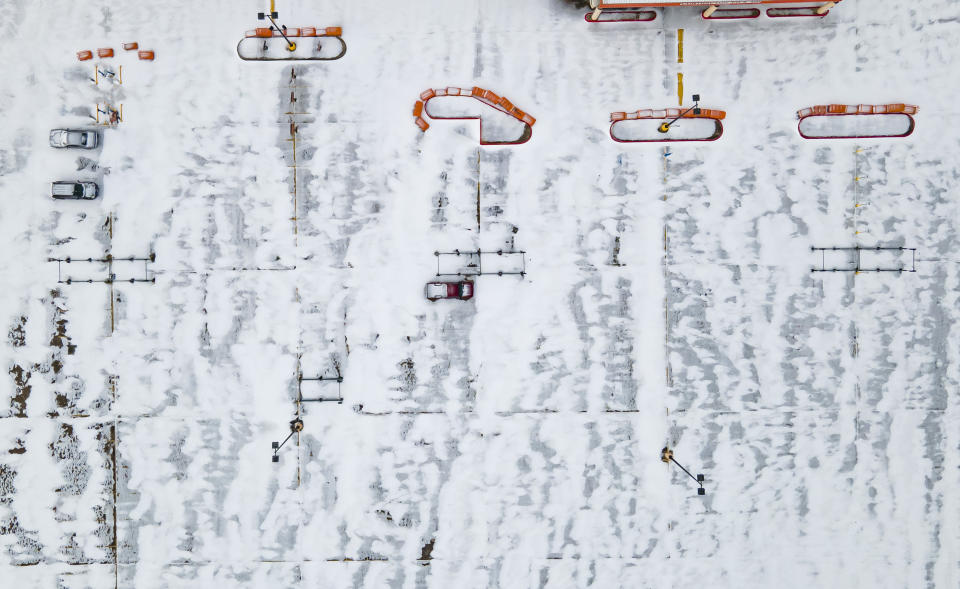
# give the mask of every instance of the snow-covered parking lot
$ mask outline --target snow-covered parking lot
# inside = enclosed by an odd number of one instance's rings
[[[278,21],[290,27],[342,27],[347,54],[333,61],[241,61],[236,48],[268,0],[0,1],[0,316],[5,377],[0,380],[0,588],[547,588],[956,588],[960,582],[960,369],[959,107],[959,1],[842,0],[826,17],[709,21],[693,7],[664,10],[650,23],[587,23],[585,2],[562,0],[277,1]],[[480,145],[480,121],[432,119],[422,133],[411,113],[422,91],[450,87],[491,89],[537,119],[523,145]],[[918,104],[915,132],[903,138],[806,140],[798,134],[797,109],[832,104]],[[696,93],[704,108],[724,110],[723,135],[713,142],[617,143],[609,136],[610,113],[691,106]],[[438,252],[491,252],[471,300],[426,301],[423,285],[437,279]],[[97,129],[101,145],[92,150],[50,148],[50,129]],[[96,200],[53,200],[50,181],[97,181]],[[903,266],[906,272],[810,272],[857,264]],[[704,496],[677,465],[660,461],[665,445],[691,474],[704,474]],[[506,116],[484,125],[484,136],[523,126]],[[107,47],[116,55],[78,62],[77,51]],[[120,45],[134,41],[157,56],[148,62]],[[456,115],[456,97],[427,108]],[[297,418],[304,425],[270,458]],[[812,248],[907,247],[879,252]],[[103,123],[122,104],[122,122]]]

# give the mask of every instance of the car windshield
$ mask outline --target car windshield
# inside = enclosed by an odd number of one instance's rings
[[[73,195],[79,197],[83,196],[84,190],[83,185],[78,183],[74,185]]]
[[[472,294],[472,283],[468,282],[461,283],[461,296],[468,296]]]

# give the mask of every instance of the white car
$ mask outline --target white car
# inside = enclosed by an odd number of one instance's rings
[[[50,131],[50,145],[55,148],[76,147],[87,149],[92,149],[97,147],[98,141],[98,135],[96,131],[86,130],[60,129],[55,129]]]

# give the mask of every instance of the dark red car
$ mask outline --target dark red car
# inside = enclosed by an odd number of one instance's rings
[[[425,295],[428,300],[433,301],[444,299],[453,299],[468,300],[473,297],[474,291],[474,283],[471,281],[463,281],[459,282],[435,282],[427,283],[425,287]]]

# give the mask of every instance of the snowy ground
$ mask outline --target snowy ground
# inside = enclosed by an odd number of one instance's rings
[[[235,47],[266,2],[0,0],[0,196],[0,308],[7,335],[0,348],[6,373],[0,392],[0,587],[662,588],[957,587],[960,582],[960,472],[958,202],[960,110],[956,104],[960,1],[845,0],[826,18],[703,23],[694,9],[673,9],[653,23],[590,25],[564,0],[451,0],[277,3],[288,26],[342,26],[349,50],[336,62],[291,64],[241,62]],[[491,88],[537,118],[529,144],[480,148],[478,121],[436,121],[422,134],[410,115],[417,96],[429,87]],[[725,109],[724,136],[714,143],[617,144],[608,136],[609,112],[678,106],[677,72],[706,108]],[[916,132],[906,139],[805,141],[797,135],[795,110],[817,104],[919,104]],[[480,276],[471,302],[427,302],[422,288],[436,270],[435,250],[525,250],[526,277]],[[821,258],[809,248],[856,245],[917,247],[916,274],[810,274]],[[57,258],[150,255],[152,284],[58,284]],[[124,120],[94,153],[49,149],[50,128],[88,124],[96,103],[123,104]],[[332,376],[340,369],[344,403],[297,403],[297,376]],[[75,51],[114,46],[124,85],[90,84],[94,66],[76,62]],[[92,203],[49,199],[50,180],[99,180],[103,196]],[[665,444],[688,469],[706,476],[704,497],[679,469],[658,460]],[[271,464],[270,442],[282,440],[298,412],[306,425]],[[337,383],[304,381],[303,397],[337,396]],[[157,52],[153,63],[119,50],[126,40]],[[143,277],[143,265],[117,263],[117,279]],[[684,28],[684,63],[677,63],[677,29]],[[103,277],[104,265],[69,269]],[[80,155],[98,163],[77,172]]]

